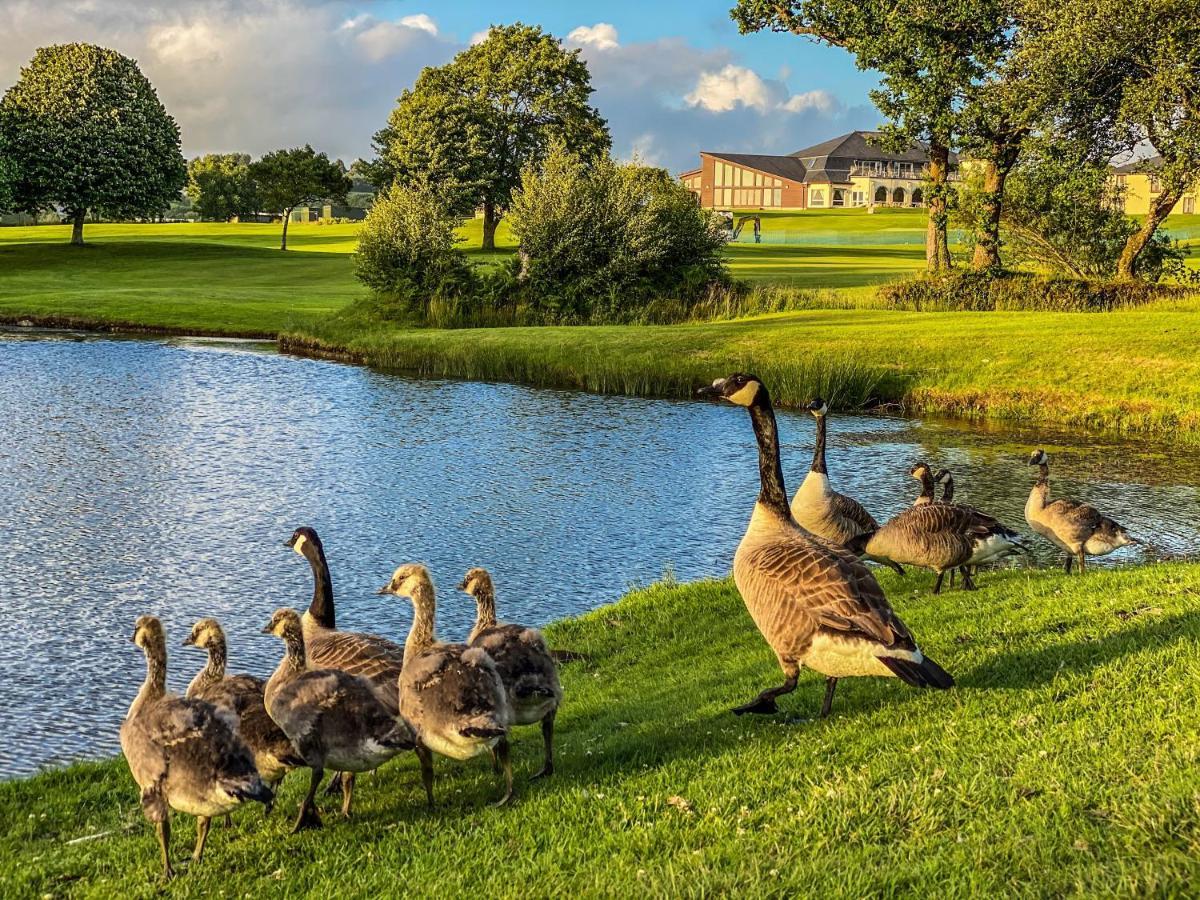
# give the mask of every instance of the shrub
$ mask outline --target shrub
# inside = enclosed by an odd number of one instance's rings
[[[917,311],[1008,311],[1026,310],[1084,312],[1109,311],[1140,306],[1159,300],[1181,298],[1193,294],[1189,288],[1140,282],[1124,282],[1010,273],[998,276],[974,271],[957,271],[941,275],[927,275],[883,285],[878,289],[878,297],[890,308]]]
[[[449,211],[449,207],[439,193],[426,183],[396,184],[378,197],[360,230],[355,264],[356,276],[380,298],[387,300],[397,313],[427,316],[433,300],[453,300],[456,304],[469,302],[475,279],[469,259],[454,248],[460,240],[455,231],[461,221]]]
[[[517,301],[535,320],[563,322],[638,321],[652,301],[673,300],[687,307],[705,295],[713,284],[727,281],[722,254],[724,240],[717,217],[697,206],[691,193],[662,170],[635,164],[617,164],[607,158],[587,163],[558,144],[540,168],[527,167],[514,197],[508,219],[519,244],[520,264]]]

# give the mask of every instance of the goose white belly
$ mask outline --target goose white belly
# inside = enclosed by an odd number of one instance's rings
[[[197,794],[169,789],[169,805],[177,811],[197,817],[217,817],[225,815],[239,806],[241,801],[230,794],[218,785],[212,785],[209,790],[201,794]]]
[[[384,746],[372,738],[368,738],[359,745],[352,747],[331,748],[326,754],[324,762],[327,769],[350,772],[364,772],[373,770],[389,760],[398,753],[397,749]]]
[[[1127,545],[1130,541],[1126,538],[1119,537],[1114,542],[1097,536],[1093,536],[1085,543],[1084,548],[1086,554],[1093,556],[1101,556],[1109,554],[1119,548]]]
[[[967,560],[966,565],[977,565],[988,562],[1005,554],[1015,546],[1014,542],[1002,534],[990,535],[985,539],[976,543],[971,557]]]
[[[516,698],[511,698],[511,705],[513,713],[512,724],[517,725],[526,725],[538,723],[555,707],[555,701],[551,698],[541,698],[523,701]]]
[[[875,676],[894,677],[894,673],[878,658],[883,655],[920,662],[923,658],[920,652],[888,650],[878,644],[862,640],[845,639],[818,634],[801,661],[803,665],[824,675],[838,678],[864,676]]]

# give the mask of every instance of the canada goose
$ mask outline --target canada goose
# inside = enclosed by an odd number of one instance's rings
[[[1080,574],[1085,574],[1085,556],[1102,556],[1136,541],[1129,536],[1125,528],[1099,512],[1095,507],[1069,499],[1049,500],[1049,483],[1048,456],[1043,449],[1037,449],[1029,456],[1028,465],[1039,467],[1039,476],[1029,495],[1025,508],[1025,518],[1032,529],[1066,552],[1065,571],[1070,574],[1074,560],[1078,561]]]
[[[322,826],[314,797],[327,767],[346,774],[373,770],[400,752],[416,747],[414,733],[407,723],[390,710],[370,680],[336,669],[308,669],[301,617],[292,609],[278,609],[262,631],[282,638],[286,652],[265,688],[265,705],[271,717],[287,735],[312,772],[308,791],[301,805],[293,830]],[[348,817],[352,808],[353,779],[342,779],[343,815]]]
[[[911,468],[910,475],[921,483],[921,492],[914,501],[913,506],[917,507],[927,505],[935,502],[935,479],[929,466],[923,462],[919,462]]]
[[[873,534],[860,536],[850,543],[851,549],[873,557],[890,559],[898,563],[928,568],[938,574],[933,593],[940,594],[945,574],[957,569],[963,577],[963,589],[974,590],[975,586],[969,567],[993,560],[1020,547],[1019,535],[992,517],[973,508],[957,504],[934,502],[903,510]]]
[[[948,469],[943,469],[938,472],[934,478],[935,482],[942,484],[943,488],[942,495],[939,502],[945,503],[949,503],[953,502],[955,491],[955,486],[952,474]]]
[[[436,602],[434,586],[424,565],[406,564],[397,568],[388,584],[378,592],[409,598],[415,607],[412,626],[405,644],[404,664],[399,684],[401,713],[415,728],[418,739],[418,753],[428,800],[432,806],[433,767],[431,751],[461,761],[490,750],[494,764],[504,771],[505,793],[495,805],[503,805],[512,797],[512,774],[507,736],[513,715],[495,662],[483,648],[441,643],[435,637]]]
[[[1030,552],[1019,534],[998,522],[990,536],[978,544],[975,550],[965,565],[967,572],[972,578],[976,575],[979,565],[996,562],[1006,557]],[[951,471],[942,468],[934,477],[934,483],[942,485],[942,494],[937,502],[943,504],[953,504],[955,495],[955,484]],[[987,519],[994,519],[985,513],[980,513],[977,509],[961,504],[954,504],[962,508],[975,512]],[[956,570],[950,570],[950,584],[954,585]]]
[[[274,789],[289,770],[304,765],[304,760],[299,756],[286,735],[267,713],[264,702],[265,681],[252,675],[226,675],[227,643],[223,629],[215,619],[205,618],[196,622],[183,644],[206,650],[208,654],[207,664],[193,679],[186,690],[186,697],[206,701],[237,716],[239,735],[252,751],[257,769],[264,782]]]
[[[791,502],[791,514],[799,525],[812,534],[837,544],[845,544],[855,536],[878,528],[878,522],[855,500],[831,489],[826,462],[826,443],[828,406],[822,398],[815,398],[807,407],[816,420],[816,434],[811,468]]]
[[[195,865],[201,861],[212,817],[225,815],[247,800],[259,801],[269,810],[274,795],[258,774],[250,748],[239,738],[232,720],[205,701],[168,696],[165,689],[167,660],[165,631],[159,619],[144,615],[137,620],[131,640],[143,649],[147,667],[146,677],[120,728],[120,744],[132,775],[141,790],[141,803],[145,817],[156,825],[165,878],[175,876],[169,857],[170,808],[197,817],[197,838],[192,860]]]
[[[756,376],[736,373],[699,391],[702,395],[718,397],[748,409],[758,444],[760,491],[747,529],[737,549],[733,564],[735,583],[755,623],[776,654],[786,679],[783,685],[762,691],[755,699],[733,710],[736,714],[777,712],[776,697],[795,690],[800,669],[804,664],[826,676],[826,692],[820,715],[828,715],[838,678],[854,676],[896,676],[912,686],[948,688],[955,682],[947,673],[922,653],[905,625],[895,614],[870,570],[851,551],[816,538],[797,524],[789,510],[780,460],[777,425],[767,389]]]
[[[403,649],[397,644],[375,635],[337,630],[331,576],[321,541],[314,528],[303,526],[297,529],[284,545],[309,561],[314,579],[313,598],[302,619],[308,664],[315,669],[337,669],[371,680],[394,715],[399,713],[398,678],[403,659]],[[346,790],[345,781],[350,781],[349,790],[353,791],[354,774],[338,772],[331,780],[327,793],[336,793],[339,788]]]
[[[467,641],[470,646],[483,648],[494,661],[507,694],[513,713],[512,725],[528,725],[540,722],[544,741],[544,766],[531,778],[536,779],[553,774],[553,729],[557,711],[562,699],[562,692],[554,660],[540,631],[521,624],[497,624],[494,581],[485,568],[469,569],[458,589],[475,598],[477,611],[476,621]]]

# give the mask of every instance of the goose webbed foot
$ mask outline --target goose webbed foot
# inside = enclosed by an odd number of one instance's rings
[[[314,767],[307,793],[300,807],[297,819],[293,827],[292,834],[307,829],[321,828],[322,824],[319,813],[315,804],[315,798],[317,790],[323,777],[323,769]]]
[[[326,796],[334,796],[343,793],[342,782],[345,774],[337,771],[331,779],[324,792]]]
[[[746,704],[733,708],[732,712],[739,716],[746,714],[770,715],[778,712],[778,707],[775,700],[778,696],[792,692],[796,688],[797,677],[793,675],[788,677],[784,684],[779,687],[764,690],[753,700]]]
[[[962,590],[973,591],[977,590],[977,586],[974,581],[968,567],[964,566],[959,569],[962,575]]]

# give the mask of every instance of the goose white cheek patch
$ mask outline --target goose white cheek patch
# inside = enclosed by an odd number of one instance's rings
[[[300,535],[297,539],[293,546],[293,550],[298,554],[302,555],[304,546],[307,544],[307,539],[304,535]]]

